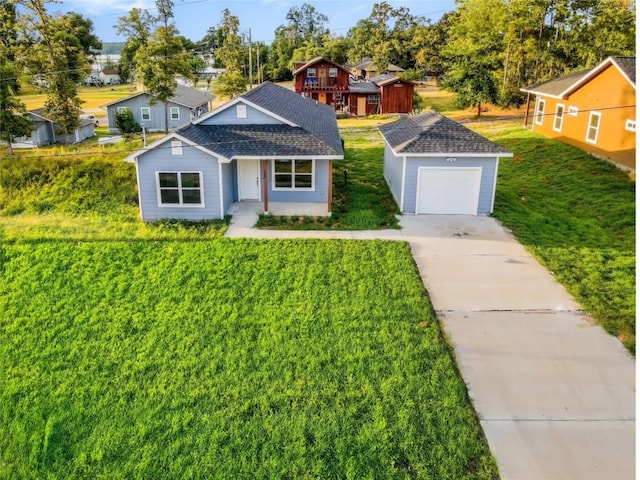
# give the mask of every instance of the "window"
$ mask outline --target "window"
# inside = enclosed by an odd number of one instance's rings
[[[375,94],[377,95],[369,95],[368,98],[368,104],[378,104],[379,102],[379,95]]]
[[[558,132],[562,131],[563,122],[564,114],[564,105],[562,104],[557,104],[556,106],[556,110],[554,119],[553,130]]]
[[[329,77],[337,77],[338,75],[338,69],[335,67],[330,67],[329,70]]]
[[[120,115],[121,114],[128,110],[128,107],[117,107],[117,111]]]
[[[335,95],[335,100],[338,101],[342,101],[342,93],[340,92],[336,92]]]
[[[577,116],[579,112],[579,111],[578,107],[574,106],[569,106],[568,111],[568,115],[573,116]]]
[[[236,117],[240,119],[248,118],[247,117],[247,108],[246,104],[237,104],[236,107]]]
[[[541,99],[539,99],[536,107],[535,122],[536,124],[541,125],[543,124],[545,108],[545,104],[546,104],[545,100]]]
[[[314,68],[308,68],[307,71],[307,77],[310,78],[315,78],[316,76],[316,69]]]
[[[180,118],[180,114],[179,107],[170,107],[170,114],[171,120],[179,120]]]
[[[314,185],[313,178],[314,160],[275,160],[273,163],[273,190],[286,189],[314,190]]]
[[[632,132],[636,132],[636,124],[635,120],[627,119],[625,125],[625,130]]]
[[[601,112],[591,112],[590,114],[589,121],[587,129],[586,141],[590,143],[596,143],[598,135],[601,117]]]
[[[158,196],[159,206],[203,206],[201,172],[156,172],[157,178]]]
[[[141,107],[141,117],[142,121],[147,121],[151,120],[151,116],[150,107]]]

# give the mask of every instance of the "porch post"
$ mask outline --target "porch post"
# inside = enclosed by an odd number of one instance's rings
[[[531,93],[527,91],[526,109],[524,121],[524,127],[526,127],[528,126],[528,122],[530,105],[530,101]]]
[[[328,190],[327,188],[328,194],[328,213],[331,214],[332,210],[332,188],[333,180],[332,182],[333,175],[333,171],[332,160],[329,160],[328,177]]]
[[[268,160],[262,160],[262,177],[263,191],[264,211],[266,214],[269,210],[268,201]]]

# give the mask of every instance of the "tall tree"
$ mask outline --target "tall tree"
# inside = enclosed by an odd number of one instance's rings
[[[87,71],[88,63],[81,44],[71,29],[68,21],[63,17],[49,15],[46,8],[46,0],[13,0],[24,8],[24,12],[19,16],[23,37],[20,54],[32,72],[42,76],[47,87],[47,96],[45,108],[49,117],[60,126],[68,141],[69,137],[78,126],[81,101],[78,96],[77,86]]]
[[[69,30],[79,41],[85,56],[88,57],[99,53],[102,48],[102,41],[95,35],[93,21],[82,16],[81,14],[73,12],[68,12],[63,17],[67,23]]]
[[[156,19],[157,25],[147,43],[139,48],[134,58],[136,63],[136,71],[142,80],[146,90],[153,95],[150,103],[160,102],[164,104],[165,117],[164,128],[165,133],[168,133],[169,124],[168,117],[168,99],[174,95],[177,84],[175,78],[176,74],[189,75],[190,69],[187,60],[188,56],[179,37],[179,32],[172,21],[173,15],[173,2],[169,0],[156,0],[156,7],[159,13]]]
[[[225,68],[225,73],[218,78],[213,87],[214,92],[218,95],[232,97],[238,94],[245,92],[248,81],[243,75],[243,67],[244,51],[242,39],[239,33],[239,20],[237,16],[232,15],[229,9],[224,9],[222,18],[218,28],[222,42],[216,53],[217,58]]]
[[[146,10],[138,8],[132,8],[126,16],[119,17],[117,23],[114,27],[118,35],[125,35],[127,39],[121,53],[119,68],[120,77],[126,82],[135,80],[135,56],[140,48],[147,45],[153,29],[155,21],[152,15]]]

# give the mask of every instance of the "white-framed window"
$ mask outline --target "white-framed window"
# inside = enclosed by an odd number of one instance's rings
[[[329,67],[328,71],[329,77],[337,77],[338,75],[338,68],[336,67]]]
[[[586,142],[595,144],[597,141],[601,119],[601,112],[590,112],[589,122],[587,127]]]
[[[627,119],[625,125],[625,130],[632,132],[636,132],[636,121],[631,119]]]
[[[117,107],[117,112],[120,114],[124,113],[126,111],[130,109],[127,107]]]
[[[179,120],[180,118],[180,111],[179,107],[170,107],[170,116],[171,120]]]
[[[183,153],[183,148],[182,141],[180,140],[172,140],[171,143],[171,153],[173,156],[182,155]]]
[[[556,107],[554,121],[553,126],[553,130],[558,132],[562,131],[565,107],[563,104],[557,104]]]
[[[535,121],[536,124],[541,125],[543,124],[545,111],[546,102],[545,100],[540,98],[538,101],[536,106]]]
[[[574,117],[578,115],[579,111],[578,107],[574,106],[569,106],[567,112],[567,114]]]
[[[342,92],[336,92],[335,95],[335,100],[338,101],[342,101]]]
[[[162,207],[173,207],[186,206],[191,207],[204,206],[202,183],[202,172],[156,172],[156,176],[158,200],[158,205]]]
[[[368,104],[378,104],[379,102],[379,95],[377,94],[373,94],[375,95],[368,95],[368,96],[367,100]]]
[[[247,105],[245,104],[237,104],[236,107],[236,117],[240,119],[248,118],[247,117]]]
[[[272,184],[274,190],[315,190],[314,179],[315,160],[274,160],[272,163]]]
[[[310,78],[315,78],[316,76],[316,68],[311,67],[313,68],[307,68],[307,77]]]
[[[151,119],[151,114],[150,107],[141,107],[141,120],[144,121],[150,121]]]

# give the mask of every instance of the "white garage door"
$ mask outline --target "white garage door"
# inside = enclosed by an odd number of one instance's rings
[[[481,168],[473,167],[419,167],[418,172],[418,186],[416,204],[416,214],[460,214],[477,215],[481,177]]]

